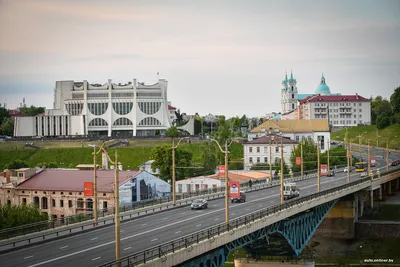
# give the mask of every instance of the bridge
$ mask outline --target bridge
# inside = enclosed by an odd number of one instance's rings
[[[279,204],[279,187],[272,187],[248,193],[247,202],[230,205],[230,225],[224,223],[224,199],[217,199],[209,201],[209,210],[192,211],[187,207],[178,208],[121,223],[121,259],[119,263],[113,262],[115,253],[114,228],[108,227],[6,253],[0,256],[0,261],[7,266],[71,266],[71,264],[78,266],[131,266],[222,266],[229,252],[275,232],[285,236],[296,255],[300,253],[333,206],[344,196],[353,195],[357,207],[362,206],[365,197],[371,199],[371,190],[378,196],[384,184],[390,184],[387,190],[398,184],[400,169],[391,166],[389,172],[385,172],[384,161],[378,159],[378,167],[381,167],[381,176],[363,177],[356,173],[351,173],[351,182],[347,184],[347,176],[344,172],[334,177],[321,177],[321,191],[317,192],[317,178],[298,181],[302,197]]]

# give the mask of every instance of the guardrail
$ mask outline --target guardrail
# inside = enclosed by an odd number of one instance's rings
[[[352,182],[316,193],[296,199],[289,200],[283,204],[280,204],[257,211],[237,218],[230,221],[229,224],[222,223],[217,225],[174,240],[139,252],[122,258],[117,261],[113,261],[97,266],[100,267],[112,267],[117,266],[121,267],[126,266],[133,266],[147,262],[157,258],[165,258],[167,254],[172,253],[181,249],[190,247],[193,245],[205,240],[208,240],[227,232],[268,216],[272,215],[305,202],[311,201],[327,194],[335,193],[347,188],[371,181],[371,177],[367,177],[356,181]],[[397,169],[384,173],[388,174],[399,170]],[[377,176],[372,177],[377,179]]]
[[[33,236],[27,239],[17,240],[13,242],[14,246],[18,243],[31,240],[40,237],[45,240],[48,235],[58,235],[67,231],[71,232],[76,229],[84,230],[85,227],[90,226],[95,227],[93,221],[93,212],[89,213],[85,213],[70,217],[65,218],[65,220],[52,220],[39,222],[0,230],[0,240],[5,240],[20,236],[24,236],[28,234],[40,233],[42,234]],[[120,212],[123,213],[134,211],[127,214],[121,214],[120,219],[132,218],[133,215],[138,216],[166,208],[172,207],[171,197],[153,200],[133,203],[130,205],[125,205],[120,207]],[[202,196],[206,197],[209,199],[223,197],[225,194],[225,186],[221,186],[221,187],[189,193],[184,193],[177,195],[177,205],[181,206],[190,204],[192,200]],[[109,222],[114,223],[115,218],[111,217],[115,212],[115,207],[99,210],[98,215],[98,224],[106,224]],[[271,182],[254,183],[251,187],[247,184],[241,188],[245,191],[254,191],[276,186],[280,186],[280,180],[278,179]],[[305,180],[317,177],[317,173],[312,173],[302,177],[286,178],[285,181],[290,182]],[[9,245],[10,243],[0,244],[0,248]],[[48,233],[42,233],[48,230],[55,230]],[[73,226],[65,228],[61,228],[72,224]],[[80,223],[79,226],[75,224]]]

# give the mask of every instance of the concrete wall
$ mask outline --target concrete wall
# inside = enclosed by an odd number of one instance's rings
[[[370,221],[372,222],[359,222],[355,224],[355,229],[356,237],[359,238],[376,238],[391,237],[400,238],[400,223],[384,221],[385,222],[375,221],[377,222]]]
[[[238,260],[234,260],[235,266],[236,267],[256,267],[271,266],[288,267],[297,266],[301,266],[314,267],[316,263],[305,261],[307,262],[301,261],[297,261],[299,262],[293,261],[288,261],[284,262],[278,261],[258,261],[242,259],[236,259]]]
[[[355,209],[353,200],[340,200],[331,210],[327,216],[318,228],[315,235],[317,237],[327,237],[349,239],[354,238],[354,233],[355,229],[354,225],[355,219]]]

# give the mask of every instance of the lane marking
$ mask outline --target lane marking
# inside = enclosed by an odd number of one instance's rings
[[[251,209],[248,208],[244,210],[248,211]]]
[[[24,257],[24,259],[28,259],[33,257],[33,255],[31,256]]]
[[[91,241],[98,239],[98,237],[94,237],[96,238],[92,238]]]
[[[145,223],[140,226],[146,226],[148,224],[146,223]]]
[[[154,238],[156,239],[151,240],[151,242],[159,240],[157,239],[159,238]]]
[[[135,237],[150,233],[151,232],[157,231],[162,229],[168,227],[188,221],[202,217],[207,216],[213,213],[219,212],[225,210],[225,208],[214,210],[213,211],[199,215],[179,221],[162,226],[155,228],[136,234],[122,238],[121,237],[121,241],[127,240]],[[99,248],[110,245],[115,243],[115,241],[110,241],[96,246],[81,250],[68,254],[54,258],[44,261],[28,266],[29,267],[34,267],[39,266],[56,261],[62,259],[66,258]],[[262,200],[276,197],[281,194],[275,194],[264,198],[260,198],[256,200],[250,201],[233,206],[235,207],[239,207],[243,205]],[[321,184],[329,183],[340,180],[347,179],[347,176],[341,177],[331,181],[321,182]],[[317,187],[317,184],[313,184],[305,187],[300,187],[300,189],[308,188],[313,187]],[[358,175],[354,173],[353,177]],[[236,213],[232,213],[233,216]]]
[[[183,212],[182,214],[181,212],[181,215],[185,215],[186,213],[187,212]]]
[[[217,218],[213,220],[215,220],[216,221],[220,219],[218,218]]]
[[[124,230],[120,230],[120,232],[124,232]]]
[[[60,247],[60,249],[68,248],[68,244],[67,246]]]
[[[123,250],[126,250],[131,249],[133,247],[128,247]]]
[[[177,234],[181,232],[182,231],[179,231],[175,232],[175,234]]]
[[[234,215],[236,213],[231,213],[231,215]]]
[[[92,261],[96,260],[101,258],[102,257],[97,257],[93,259],[92,260]]]
[[[165,218],[161,219],[163,220],[167,220],[169,218],[167,217]]]
[[[201,225],[202,224],[198,224],[197,226],[196,224],[196,227],[200,227]]]

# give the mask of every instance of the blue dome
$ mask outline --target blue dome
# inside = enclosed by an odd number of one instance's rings
[[[326,94],[324,95],[329,94],[327,95],[331,94],[330,88],[326,85],[324,76],[322,74],[321,82],[318,86],[315,92],[317,94]]]

